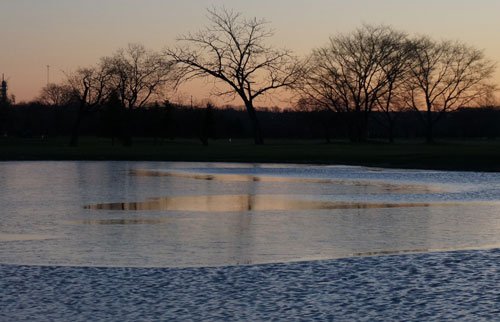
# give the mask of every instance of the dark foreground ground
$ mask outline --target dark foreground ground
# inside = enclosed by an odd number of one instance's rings
[[[68,138],[30,139],[0,138],[0,160],[116,160],[193,161],[248,162],[284,163],[339,164],[403,168],[478,171],[500,171],[500,141],[495,140],[457,141],[443,141],[430,145],[414,141],[404,141],[394,144],[375,142],[360,144],[353,144],[345,142],[336,142],[329,144],[317,141],[281,140],[267,140],[264,146],[256,146],[249,140],[228,140],[224,139],[212,141],[208,146],[202,146],[198,140],[170,140],[136,139],[131,147],[124,147],[117,142],[113,146],[110,139],[92,138],[82,138],[79,147],[68,147]]]
[[[0,265],[0,321],[202,321],[307,321],[312,320],[333,321],[495,321],[500,315],[500,277],[498,265],[500,254],[498,250],[467,251],[356,258],[324,261],[208,268],[128,268],[52,267]]]

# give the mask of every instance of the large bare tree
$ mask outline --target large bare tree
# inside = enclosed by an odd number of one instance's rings
[[[382,97],[390,101],[391,97],[386,95],[396,83],[403,70],[401,63],[406,49],[404,43],[406,36],[386,26],[373,26],[366,25],[348,34],[331,37],[329,43],[325,46],[315,50],[309,59],[305,77],[300,87],[302,95],[322,106],[336,112],[346,112],[349,116],[351,132],[351,141],[364,141],[367,137],[368,117],[370,112],[380,103]]]
[[[443,41],[437,42],[427,37],[421,37],[413,41],[413,58],[411,62],[411,77],[406,87],[406,99],[408,106],[418,112],[426,127],[426,139],[429,144],[434,140],[433,134],[434,126],[446,112],[452,111],[458,108],[473,104],[476,100],[480,99],[491,92],[492,86],[489,82],[495,70],[495,64],[485,58],[483,51],[471,47],[458,42]]]
[[[179,40],[186,45],[171,49],[167,49],[166,53],[177,63],[180,81],[184,81],[196,78],[212,77],[216,81],[223,83],[228,90],[217,90],[216,95],[230,95],[241,98],[247,111],[253,127],[255,144],[263,144],[263,136],[256,112],[255,103],[256,99],[277,89],[288,88],[297,82],[300,75],[301,69],[297,60],[288,49],[276,49],[266,43],[273,34],[265,20],[254,18],[249,19],[245,18],[239,13],[226,9],[208,9],[209,25],[204,29],[195,33],[190,33],[179,38]]]

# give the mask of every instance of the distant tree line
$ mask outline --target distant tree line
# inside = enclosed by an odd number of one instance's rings
[[[162,141],[186,138],[199,140],[201,144],[209,144],[209,140],[225,140],[243,138],[253,138],[253,127],[248,118],[247,112],[241,108],[218,108],[211,105],[203,107],[191,107],[164,102],[129,111],[127,118],[123,117],[119,108],[114,105],[104,106],[88,110],[87,114],[79,126],[79,135],[109,138],[110,144],[124,143],[120,140],[125,130],[130,137],[144,137]],[[350,141],[351,129],[348,113],[334,113],[324,110],[305,111],[300,109],[264,109],[259,112],[263,134],[268,138],[279,139],[313,139],[327,143],[336,140]],[[66,106],[48,106],[32,102],[5,109],[9,122],[3,126],[2,132],[10,136],[50,139],[54,137],[72,137],[75,117],[79,112],[79,104],[73,104]],[[473,108],[461,108],[444,115],[434,131],[438,137],[459,139],[472,138],[491,139],[500,138],[500,107],[475,107]],[[426,128],[417,112],[409,110],[396,113],[397,119],[390,138],[385,125],[383,112],[373,111],[369,117],[367,135],[369,139],[384,140],[410,139],[419,140],[426,137]]]
[[[239,13],[223,8],[208,10],[209,24],[205,29],[181,36],[179,46],[167,49],[160,53],[150,51],[140,44],[132,44],[99,61],[95,66],[81,68],[69,74],[61,84],[50,84],[43,88],[37,102],[12,108],[9,113],[2,111],[4,132],[22,135],[39,134],[43,126],[35,115],[44,119],[47,134],[70,135],[70,145],[76,146],[80,135],[105,135],[131,146],[133,136],[178,137],[197,136],[207,145],[209,137],[231,137],[252,136],[256,144],[264,144],[264,137],[343,138],[355,142],[384,137],[391,142],[397,137],[424,137],[427,142],[432,143],[436,134],[457,137],[462,135],[496,137],[496,131],[492,122],[498,119],[493,97],[496,87],[490,82],[496,65],[486,58],[482,51],[458,42],[434,40],[426,36],[413,37],[386,26],[363,26],[350,33],[332,36],[327,44],[314,50],[307,58],[299,59],[288,49],[277,49],[267,44],[273,33],[265,20],[245,18]],[[166,101],[166,93],[195,78],[211,78],[217,86],[213,94],[240,99],[249,120],[244,119],[242,110],[220,110],[210,104],[206,107],[193,109]],[[256,106],[260,99],[273,93],[283,94],[285,90],[296,99],[295,107],[285,111],[266,111]],[[469,123],[462,120],[465,114]]]

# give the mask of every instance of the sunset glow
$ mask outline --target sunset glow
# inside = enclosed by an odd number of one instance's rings
[[[415,2],[390,0],[370,1],[333,1],[323,0],[311,1],[291,0],[261,1],[199,1],[195,0],[173,1],[147,0],[142,1],[124,0],[95,0],[79,1],[75,0],[55,1],[16,0],[3,3],[0,13],[0,27],[2,31],[2,44],[0,52],[0,73],[4,73],[9,82],[9,93],[15,95],[18,102],[33,100],[47,81],[47,65],[49,65],[49,82],[60,82],[67,72],[96,63],[101,57],[113,54],[116,50],[130,43],[141,43],[154,50],[175,46],[177,36],[190,31],[195,31],[206,25],[206,7],[223,6],[242,12],[247,17],[261,17],[267,19],[275,31],[274,45],[291,49],[298,55],[305,56],[313,49],[326,43],[330,35],[350,31],[364,23],[390,25],[397,29],[413,34],[426,34],[438,39],[458,40],[484,50],[487,56],[494,61],[500,61],[500,40],[498,42],[500,2],[496,0],[483,0],[473,1],[459,0],[423,1]],[[209,96],[212,83],[197,82],[192,84],[187,84],[170,97],[175,100],[179,99],[201,101],[214,98]],[[287,105],[276,98],[264,103],[268,105]],[[495,73],[495,81],[500,84],[500,71]]]

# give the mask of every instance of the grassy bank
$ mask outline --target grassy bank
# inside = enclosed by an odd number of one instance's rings
[[[0,138],[0,160],[140,160],[163,161],[207,161],[293,163],[339,164],[402,168],[459,170],[474,171],[500,171],[500,141],[443,141],[433,145],[428,145],[418,142],[403,142],[391,144],[373,142],[364,144],[353,144],[342,142],[327,144],[317,141],[281,140],[268,140],[264,146],[254,146],[250,140],[221,140],[211,141],[209,146],[203,146],[196,140],[174,140],[156,141],[152,139],[135,139],[132,147],[124,147],[118,144],[112,146],[110,139],[82,138],[79,147],[68,147],[68,138],[32,139]]]

